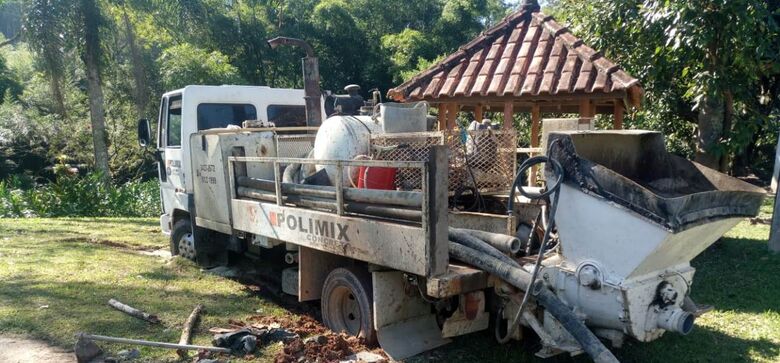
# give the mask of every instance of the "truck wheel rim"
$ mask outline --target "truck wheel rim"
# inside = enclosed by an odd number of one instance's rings
[[[330,297],[330,302],[329,306],[331,307],[329,314],[332,319],[332,329],[336,331],[343,331],[354,336],[358,336],[361,331],[361,316],[359,303],[357,299],[350,289],[344,286],[340,286],[334,289]]]
[[[179,249],[179,253],[181,256],[191,260],[195,260],[195,252],[194,241],[192,233],[185,233],[180,239],[178,245]]]

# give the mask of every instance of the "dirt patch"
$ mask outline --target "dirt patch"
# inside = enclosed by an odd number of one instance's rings
[[[246,322],[233,320],[229,321],[229,328],[214,328],[211,332],[222,332],[247,328],[261,329],[271,326],[277,326],[299,336],[289,340],[283,341],[283,348],[275,357],[274,363],[321,362],[326,363],[342,361],[359,352],[369,351],[387,357],[381,349],[368,347],[363,339],[349,336],[345,334],[332,332],[311,316],[302,315],[285,314],[281,316],[252,316]]]
[[[42,341],[16,336],[0,335],[0,362],[13,363],[60,363],[77,362],[73,353],[58,347],[54,347]]]
[[[136,245],[114,241],[105,239],[101,239],[88,237],[77,237],[69,237],[58,239],[58,242],[63,243],[87,243],[96,244],[119,249],[129,250],[135,252],[150,253],[154,253],[158,250],[156,247],[148,246]]]

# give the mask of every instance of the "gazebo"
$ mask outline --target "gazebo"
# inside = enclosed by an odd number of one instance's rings
[[[461,111],[472,111],[477,120],[482,120],[484,112],[488,110],[503,112],[505,128],[511,128],[514,112],[531,112],[531,150],[538,148],[542,113],[578,113],[581,120],[589,120],[597,114],[614,114],[614,129],[622,128],[623,114],[628,107],[638,107],[643,92],[636,79],[625,72],[617,65],[589,46],[552,18],[542,13],[536,1],[525,1],[517,11],[428,69],[388,92],[388,98],[400,102],[426,101],[439,110],[439,129],[449,129],[455,127],[456,114]]]

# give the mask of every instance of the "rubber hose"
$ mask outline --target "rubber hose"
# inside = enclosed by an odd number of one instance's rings
[[[449,239],[473,249],[484,253],[512,266],[520,267],[519,266],[516,261],[513,260],[508,256],[504,254],[493,246],[486,242],[472,235],[461,229],[453,228],[449,228],[448,233]]]
[[[500,251],[507,254],[515,254],[520,251],[521,243],[517,237],[498,233],[493,233],[479,230],[469,229],[457,229],[486,242]]]
[[[585,352],[597,363],[620,363],[617,359],[591,331],[579,319],[570,308],[563,303],[549,290],[540,283],[536,283],[530,291],[541,305],[575,338]],[[470,264],[498,277],[521,290],[528,291],[532,280],[531,274],[517,267],[513,267],[491,256],[486,255],[478,251],[450,240],[449,248],[451,256],[459,260]]]

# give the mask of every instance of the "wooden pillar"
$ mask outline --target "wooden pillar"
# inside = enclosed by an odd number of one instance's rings
[[[539,135],[541,127],[541,119],[540,108],[538,104],[534,104],[531,109],[531,136],[530,144],[531,148],[536,148],[540,146],[540,139]],[[535,186],[537,178],[538,172],[537,167],[532,167],[529,172],[528,179],[529,177],[528,184],[530,186]],[[533,157],[533,153],[529,155]]]
[[[484,117],[483,113],[483,109],[482,105],[476,105],[474,110],[475,120],[481,123]]]
[[[769,252],[780,253],[780,205],[778,202],[778,196],[776,192],[774,202],[773,213],[770,228],[770,233],[768,243]]]
[[[449,105],[447,115],[446,130],[450,130],[456,127],[456,124],[457,114],[459,110],[459,106],[457,104],[453,103]]]
[[[579,111],[580,117],[586,118],[593,117],[594,115],[594,108],[590,100],[582,100],[580,103],[579,107]]]
[[[506,102],[504,105],[504,112],[503,129],[508,130],[512,129],[514,127],[513,122],[513,117],[514,113],[513,106],[512,102]]]
[[[437,119],[438,123],[438,128],[440,131],[446,129],[446,122],[447,118],[446,117],[448,108],[447,104],[442,103],[438,105],[438,115]]]
[[[614,118],[613,123],[613,127],[615,130],[619,130],[623,128],[624,108],[622,100],[615,100],[614,104],[613,115]]]

